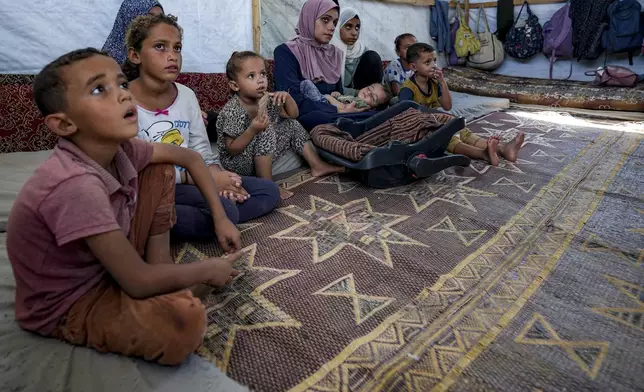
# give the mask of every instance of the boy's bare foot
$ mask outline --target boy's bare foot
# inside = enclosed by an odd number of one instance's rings
[[[521,148],[523,144],[525,138],[525,134],[523,132],[519,132],[511,141],[504,145],[499,145],[498,151],[502,157],[511,162],[516,162],[518,154],[518,152]]]
[[[279,187],[279,191],[281,200],[284,200],[289,198],[293,196],[294,194],[294,193],[285,189],[281,187]]]
[[[487,147],[485,151],[486,159],[490,165],[494,166],[498,166],[500,160],[497,151],[499,143],[499,139],[496,137],[490,137],[487,141]]]
[[[314,167],[311,167],[311,175],[314,177],[319,177],[335,173],[340,173],[344,171],[344,167],[332,165],[326,162],[322,162]]]

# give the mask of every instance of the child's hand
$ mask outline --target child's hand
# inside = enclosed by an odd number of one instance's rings
[[[209,270],[209,275],[203,283],[213,286],[222,286],[231,282],[233,277],[239,275],[239,271],[233,268],[236,261],[241,257],[242,253],[240,251],[226,256],[208,259],[213,267]]]
[[[207,113],[205,113],[202,109],[201,114],[202,118],[207,128],[208,124],[208,119],[207,121],[208,116]]]
[[[242,186],[242,181],[238,174],[227,171],[210,169],[216,186],[221,196],[238,203],[242,203],[250,197],[247,191]]]
[[[280,92],[269,93],[269,96],[272,97],[274,105],[283,106],[291,96],[290,95],[289,93],[284,91],[280,91]]]
[[[257,134],[261,133],[263,131],[268,127],[269,121],[268,115],[266,110],[263,110],[260,114],[259,110],[258,113],[256,117],[252,120],[251,126],[250,126],[254,133]]]
[[[330,94],[330,95],[335,98],[337,98],[341,96],[342,94],[339,92],[335,91]]]
[[[369,107],[361,108],[356,108],[356,102],[353,102],[338,108],[338,113],[358,113],[366,111],[370,109]]]
[[[438,81],[442,81],[444,80],[444,76],[442,70],[438,68],[435,68],[433,72],[433,79]]]
[[[224,218],[226,219],[215,220],[214,225],[216,234],[220,245],[225,252],[236,252],[241,250],[241,239],[239,230],[236,227],[228,218]]]

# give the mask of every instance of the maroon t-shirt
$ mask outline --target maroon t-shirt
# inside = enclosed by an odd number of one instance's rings
[[[136,139],[125,142],[118,151],[113,161],[118,171],[118,180],[71,142],[61,138],[51,157],[42,164],[25,184],[13,205],[7,228],[7,250],[16,281],[16,319],[23,328],[45,335],[51,334],[61,318],[76,301],[96,286],[106,273],[105,269],[92,253],[84,241],[86,237],[120,229],[124,235],[128,235],[137,200],[137,174],[151,162],[153,150],[152,144]]]

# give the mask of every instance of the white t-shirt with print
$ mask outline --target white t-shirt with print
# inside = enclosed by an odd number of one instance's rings
[[[138,137],[148,141],[172,144],[192,149],[202,156],[207,166],[219,164],[219,161],[212,151],[198,101],[194,92],[189,88],[179,83],[175,83],[178,93],[174,102],[168,108],[150,111],[138,105]],[[184,168],[177,168],[177,183],[180,182],[180,172]]]

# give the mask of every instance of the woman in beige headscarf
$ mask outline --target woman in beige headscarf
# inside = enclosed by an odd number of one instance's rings
[[[362,23],[358,13],[354,8],[347,8],[342,10],[339,18],[338,25],[332,44],[339,48],[343,53],[343,73],[342,78],[345,94],[350,95],[356,95],[357,91],[374,83],[381,83],[383,77],[382,62],[381,57],[374,51],[368,50],[367,46],[359,39],[361,32]]]

